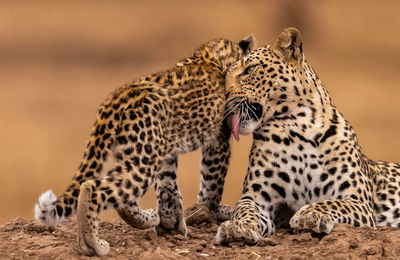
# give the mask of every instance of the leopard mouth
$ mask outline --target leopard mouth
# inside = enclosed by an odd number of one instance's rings
[[[227,124],[233,135],[236,141],[239,141],[240,134],[245,135],[252,133],[256,128],[261,120],[263,113],[263,107],[260,103],[256,102],[250,102],[252,103],[244,102],[237,102],[229,107],[238,107],[234,111],[230,111],[227,117]]]
[[[236,112],[229,114],[227,120],[228,126],[229,128],[232,132],[236,141],[239,141],[239,134],[240,122],[241,118],[240,117],[240,113],[236,111]]]

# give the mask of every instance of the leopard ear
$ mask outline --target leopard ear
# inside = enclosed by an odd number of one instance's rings
[[[283,58],[289,63],[296,62],[300,59],[303,52],[301,34],[299,30],[295,28],[286,28],[279,36],[273,45],[274,52]]]
[[[239,46],[243,51],[246,54],[250,53],[250,52],[256,48],[257,44],[257,40],[253,34],[252,33],[250,34],[241,40],[238,44]]]

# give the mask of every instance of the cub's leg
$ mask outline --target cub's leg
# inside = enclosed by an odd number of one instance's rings
[[[160,223],[156,228],[157,234],[162,234],[170,231],[171,230],[175,230],[182,234],[186,235],[187,231],[184,217],[181,194],[177,185],[177,166],[178,158],[177,155],[164,159],[160,170],[155,175],[155,188],[158,205],[158,212],[160,219]]]
[[[156,230],[159,234],[163,234],[171,230],[175,230],[182,234],[186,234],[186,225],[184,219],[182,201],[182,197],[177,185],[176,175],[177,165],[177,156],[173,156],[164,160],[159,169],[158,166],[155,175],[154,173],[155,184],[155,188],[158,204],[158,208],[157,212],[160,220]],[[117,211],[120,217],[128,224],[136,228],[147,228],[150,226],[143,224],[140,215],[128,208],[124,209],[118,209]],[[153,210],[147,210],[152,213],[153,213]]]
[[[154,209],[147,209],[143,210],[138,206],[134,206],[136,207],[129,207],[121,209],[118,209],[117,212],[122,219],[128,224],[135,228],[142,229],[150,228],[156,226],[159,222],[159,217]]]
[[[117,166],[112,173],[108,176],[100,180],[87,181],[81,185],[77,211],[78,221],[78,247],[83,254],[88,255],[92,255],[96,254],[100,256],[108,254],[109,246],[107,242],[98,237],[98,214],[109,207],[120,209],[130,208],[130,214],[134,214],[138,224],[144,227],[149,227],[157,225],[159,221],[158,215],[153,210],[143,211],[139,208],[138,199],[144,195],[151,181],[139,172],[131,174],[124,171],[121,166]],[[139,176],[142,180],[138,180]],[[138,177],[131,177],[136,175]]]
[[[202,147],[201,172],[200,191],[198,195],[198,203],[206,206],[209,208],[212,218],[221,221],[223,221],[231,218],[233,211],[231,207],[227,205],[220,205],[226,175],[229,163],[230,153],[229,134],[225,134],[225,136],[221,136],[216,142],[211,145]]]

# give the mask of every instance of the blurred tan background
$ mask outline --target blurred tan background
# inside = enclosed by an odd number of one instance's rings
[[[40,193],[51,187],[58,195],[64,190],[78,165],[98,106],[108,93],[137,76],[168,68],[180,59],[189,55],[200,44],[213,38],[224,37],[237,41],[252,32],[256,35],[261,44],[272,43],[282,29],[291,25],[302,30],[306,56],[323,80],[337,107],[353,125],[366,154],[372,158],[400,162],[400,105],[398,101],[400,96],[400,2],[395,0],[377,1],[362,0],[356,1],[335,0],[323,1],[235,1],[231,0],[219,1],[126,1],[9,1],[2,1],[0,7],[0,224],[15,216],[33,218],[33,207]],[[240,143],[234,143],[232,162],[227,179],[223,202],[234,206],[240,194],[242,182],[246,171],[251,138],[243,138]],[[199,151],[180,157],[178,175],[185,206],[195,203],[199,185]],[[142,201],[142,207],[155,207],[154,192],[149,192]],[[112,212],[104,217],[115,217]]]

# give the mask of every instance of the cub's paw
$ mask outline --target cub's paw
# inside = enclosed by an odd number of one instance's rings
[[[219,205],[218,209],[216,210],[210,210],[211,218],[218,221],[223,221],[231,219],[231,218],[233,214],[233,209],[228,205]]]
[[[216,244],[222,244],[235,241],[242,241],[248,244],[255,244],[263,237],[260,230],[257,227],[257,225],[240,221],[224,221],[218,229],[216,236]]]
[[[184,213],[182,209],[182,203],[180,197],[174,196],[167,199],[164,198],[159,204],[158,207],[158,213],[160,221],[156,228],[156,232],[160,235],[166,233],[170,233],[174,230],[179,233],[185,235],[187,234],[187,229],[184,216]]]
[[[78,244],[78,248],[81,253],[87,256],[92,256],[96,255],[101,256],[107,255],[109,251],[109,246],[108,242],[102,239],[100,239],[93,234],[91,234],[84,232],[78,232],[78,238],[77,240]]]
[[[328,214],[317,211],[310,206],[311,205],[306,205],[299,209],[291,219],[289,224],[296,232],[303,231],[312,231],[318,233],[324,233],[329,234],[332,230],[335,224],[333,218]]]
[[[160,223],[155,228],[157,234],[162,235],[166,233],[171,233],[173,230],[177,232],[186,236],[187,232],[186,222],[185,221],[184,217],[183,212],[181,213],[176,215],[160,216]]]
[[[160,222],[158,214],[154,209],[149,209],[143,210],[139,208],[137,208],[133,210],[125,209],[118,209],[117,212],[119,215],[126,223],[135,228],[144,229],[156,226]]]

